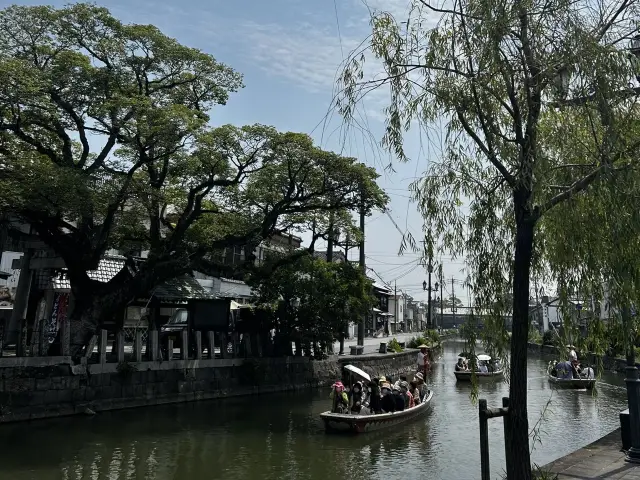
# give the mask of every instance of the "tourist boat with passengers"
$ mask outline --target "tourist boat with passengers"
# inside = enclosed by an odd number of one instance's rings
[[[433,396],[433,391],[427,390],[420,403],[416,406],[405,410],[388,413],[375,414],[343,413],[332,413],[330,410],[320,414],[321,419],[323,420],[326,432],[337,433],[366,433],[397,425],[416,418],[429,410]],[[358,368],[352,365],[346,365],[345,369],[355,376],[367,381],[371,380],[370,376],[365,372]]]
[[[504,374],[504,368],[496,361],[492,360],[491,356],[485,354],[481,354],[476,356],[478,367],[483,366],[487,366],[487,372],[477,371],[474,372],[470,370],[456,371],[454,373],[457,381],[471,382],[474,376],[478,381],[495,380],[499,380],[503,378]],[[460,357],[464,359],[464,356]]]
[[[596,383],[594,371],[590,366],[583,367],[579,378],[566,378],[558,377],[557,374],[556,366],[558,362],[551,361],[548,366],[547,373],[549,382],[555,387],[561,389],[592,390]]]
[[[326,432],[349,433],[364,433],[378,430],[397,425],[416,418],[426,412],[430,407],[433,396],[433,391],[428,391],[419,405],[405,410],[388,413],[378,414],[365,414],[367,415],[347,413],[345,414],[332,413],[329,411],[322,413],[320,416],[324,422]]]

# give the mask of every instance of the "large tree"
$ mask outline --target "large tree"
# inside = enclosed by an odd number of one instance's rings
[[[65,263],[75,300],[70,314],[72,356],[80,353],[98,327],[133,299],[148,294],[156,284],[193,270],[216,274],[227,267],[222,260],[226,248],[243,247],[247,267],[252,268],[254,247],[274,233],[298,231],[314,224],[314,239],[327,235],[323,228],[331,211],[353,228],[350,211],[384,205],[384,196],[376,184],[377,173],[354,159],[318,149],[307,135],[281,132],[263,125],[210,127],[210,109],[226,103],[228,96],[242,86],[241,76],[206,53],[184,46],[150,25],[124,25],[105,9],[90,4],[75,4],[64,8],[12,6],[0,12],[0,201],[3,213],[22,219]],[[112,247],[121,251],[147,250],[146,259],[129,257],[121,271],[106,284],[92,280],[86,273],[97,268],[103,254]]]
[[[339,101],[345,114],[350,114],[354,103],[371,90],[387,84],[392,92],[383,142],[402,160],[406,160],[402,136],[412,123],[443,125],[445,139],[439,160],[433,159],[423,179],[415,184],[415,195],[424,217],[427,243],[457,254],[464,254],[472,271],[473,295],[481,305],[499,305],[496,292],[513,291],[513,329],[510,350],[510,429],[506,434],[508,479],[531,480],[526,375],[529,291],[531,270],[540,262],[544,230],[538,229],[540,219],[566,200],[585,194],[589,186],[620,163],[637,155],[638,139],[627,132],[626,120],[635,114],[636,91],[628,86],[635,64],[626,48],[636,31],[637,4],[632,0],[602,3],[582,1],[457,0],[443,7],[424,0],[414,0],[409,18],[402,22],[385,13],[373,13],[373,32],[368,45],[386,72],[372,80],[362,79],[362,60],[367,56],[358,51],[342,75],[344,97]],[[441,16],[433,29],[433,15]],[[590,141],[583,142],[586,131]]]
[[[281,354],[290,354],[292,340],[299,344],[306,345],[319,343],[328,344],[343,336],[346,323],[350,321],[356,323],[371,310],[374,300],[371,281],[365,276],[360,267],[349,262],[331,263],[306,255],[276,270],[269,276],[254,274],[249,279],[249,283],[254,289],[259,304],[271,306],[273,313],[273,327],[276,331],[276,342]]]

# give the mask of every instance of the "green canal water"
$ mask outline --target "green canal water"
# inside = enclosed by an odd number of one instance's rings
[[[434,369],[429,382],[435,393],[432,410],[414,422],[395,429],[355,437],[324,434],[318,415],[329,407],[328,390],[323,391],[228,400],[105,413],[92,417],[77,417],[0,427],[0,480],[109,480],[298,479],[313,480],[365,478],[394,479],[474,480],[480,477],[477,407],[470,400],[470,387],[456,383],[452,368],[461,346],[449,342]],[[529,362],[529,407],[531,426],[538,421],[547,404],[546,414],[540,425],[540,442],[535,445],[532,461],[542,465],[567,454],[601,437],[618,426],[618,412],[626,406],[622,375],[604,375],[596,396],[585,391],[552,391],[544,375],[547,360],[533,358]],[[498,478],[504,469],[504,445],[501,419],[490,420],[490,446],[493,478]],[[507,384],[480,385],[480,398],[486,398],[490,406],[499,406],[507,391]]]

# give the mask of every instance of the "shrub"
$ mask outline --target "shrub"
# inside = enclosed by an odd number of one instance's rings
[[[531,342],[536,343],[541,343],[543,339],[543,338],[539,331],[535,327],[531,326],[529,330],[528,340]]]
[[[389,350],[396,353],[402,352],[403,350],[396,338],[394,337],[388,344],[388,350]]]
[[[437,331],[433,329],[427,329],[424,333],[425,344],[430,345],[437,346],[441,344],[441,338]]]
[[[554,331],[550,330],[549,330],[545,332],[542,338],[542,340],[544,345],[553,345],[557,337],[557,335]]]
[[[414,337],[407,343],[408,348],[412,348],[414,349],[418,347],[418,346],[422,344],[426,344],[427,340],[426,338],[425,338],[421,335]]]

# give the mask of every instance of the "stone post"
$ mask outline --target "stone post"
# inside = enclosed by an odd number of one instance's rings
[[[215,334],[212,330],[207,332],[208,340],[208,355],[209,359],[215,359]]]
[[[194,357],[198,360],[202,359],[202,335],[201,331],[196,331],[195,333],[196,353],[196,357]]]
[[[631,446],[627,453],[626,460],[633,463],[640,463],[640,381],[638,369],[635,364],[626,366],[626,375],[625,382],[627,387],[627,391],[629,411],[630,433]]]
[[[182,330],[181,333],[181,359],[184,360],[188,360],[189,356],[189,346],[188,331],[186,330]]]
[[[108,336],[108,332],[104,329],[100,329],[99,350],[99,364],[103,364],[107,363],[107,354]]]
[[[150,346],[151,350],[149,358],[153,361],[158,361],[159,357],[158,338],[158,330],[154,329],[149,331],[150,339]]]
[[[135,342],[134,346],[135,352],[135,357],[137,363],[142,362],[142,332],[138,329],[136,329],[135,334]]]
[[[167,341],[167,360],[170,361],[173,359],[173,349],[174,347],[172,338],[168,338]]]
[[[120,363],[125,361],[125,349],[124,351],[125,343],[125,339],[124,332],[123,330],[119,330],[116,335],[117,355],[117,362]]]

